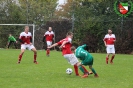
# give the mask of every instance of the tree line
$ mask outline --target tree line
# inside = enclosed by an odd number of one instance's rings
[[[55,38],[56,42],[61,39],[65,37],[66,32],[71,31],[75,32],[74,33],[74,37],[73,42],[74,45],[78,46],[85,43],[89,45],[90,49],[90,52],[105,52],[105,47],[103,41],[103,39],[108,29],[112,29],[113,32],[116,36],[116,44],[115,42],[116,53],[124,53],[128,54],[132,53],[133,47],[132,45],[133,41],[133,13],[126,17],[121,17],[115,13],[114,8],[114,4],[116,0],[108,1],[110,0],[67,0],[67,3],[60,5],[60,9],[57,9],[57,0],[52,0],[54,1],[48,0],[31,0],[27,2],[27,0],[18,0],[19,4],[14,3],[10,0],[1,0],[0,3],[0,22],[1,24],[6,23],[28,23],[32,23],[36,24],[35,39],[35,47],[36,45],[38,49],[45,49],[46,45],[42,43],[42,39],[43,35],[49,26],[52,26],[54,31],[55,31],[56,36]],[[0,26],[0,35],[1,37],[0,42],[0,46],[2,46],[3,42],[1,42],[7,40],[1,36],[8,37],[3,34],[6,31],[2,29],[11,30],[10,26],[6,28],[7,27]],[[127,2],[130,0],[119,0],[122,2]],[[14,27],[11,29],[16,29],[20,27],[18,27]],[[19,34],[20,30],[18,30]]]

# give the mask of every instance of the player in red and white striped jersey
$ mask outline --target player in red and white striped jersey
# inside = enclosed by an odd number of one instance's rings
[[[47,46],[48,47],[52,45],[52,43],[54,36],[54,32],[52,31],[52,27],[49,27],[48,31],[44,34],[43,41],[43,43],[45,39],[46,40]],[[46,51],[46,55],[49,56],[50,52],[50,49],[47,49]]]
[[[112,34],[112,30],[109,29],[108,32],[108,34],[106,34],[103,40],[106,47],[107,54],[106,58],[106,62],[108,65],[109,55],[112,54],[112,56],[110,62],[112,65],[113,61],[113,60],[115,56],[115,49],[114,44],[116,40],[115,36],[116,35]]]
[[[62,53],[64,57],[70,64],[74,66],[75,73],[78,77],[79,75],[78,70],[78,66],[77,65],[79,62],[75,55],[74,54],[71,50],[71,45],[72,47],[71,41],[72,43],[73,33],[72,32],[68,32],[67,35],[67,37],[54,44],[47,48],[51,48],[55,46],[60,46],[61,50],[62,48]],[[82,73],[86,74],[87,73],[88,74],[89,73],[85,68],[84,66],[79,66],[80,70],[83,69],[84,69],[85,72]]]
[[[34,63],[37,64],[36,58],[37,56],[37,51],[35,47],[33,46],[32,41],[32,36],[30,32],[29,31],[29,26],[25,26],[25,29],[23,33],[22,31],[19,37],[19,41],[21,42],[21,52],[18,59],[18,65],[20,63],[25,50],[26,49],[32,50],[34,53]]]

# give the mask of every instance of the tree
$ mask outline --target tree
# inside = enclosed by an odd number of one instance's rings
[[[57,0],[1,0],[0,3],[0,24],[33,24],[33,22],[37,26],[45,25],[47,21],[50,21],[54,19],[54,13],[56,9],[57,4]],[[9,33],[18,33],[17,36],[19,35],[20,31],[23,31],[18,29],[20,29],[20,28],[16,26],[17,27],[13,26],[0,26],[0,32],[1,38],[0,43],[2,46],[0,47],[4,47],[5,45],[6,44],[2,44],[8,40],[6,39],[8,36],[7,34]],[[14,28],[15,30],[15,31],[13,30]],[[5,29],[7,30],[2,30]],[[6,34],[4,33],[8,33]]]
[[[70,14],[72,10],[72,8],[73,0],[67,0],[67,2],[63,4],[59,5],[55,13],[58,19],[66,19],[70,20],[71,18],[71,14]]]
[[[28,0],[23,1],[25,0],[20,0],[22,11],[23,9],[23,15],[27,16],[25,17],[28,18],[29,22],[34,23],[38,25],[44,24],[48,21],[53,19],[54,17],[54,13],[56,9],[57,3],[56,5],[57,0],[32,0],[28,1]],[[26,5],[27,3],[27,7]]]
[[[126,39],[127,35],[123,35],[123,33],[127,33],[126,31],[122,30],[127,28],[125,22],[126,22],[131,19],[132,19],[132,15],[129,15],[129,17],[125,18],[124,17],[125,21],[122,21],[123,18],[122,18],[115,13],[114,8],[114,4],[115,0],[110,1],[106,0],[83,0],[79,1],[73,2],[77,4],[75,5],[74,6],[74,10],[72,14],[71,12],[71,15],[74,14],[74,21],[75,27],[74,34],[75,32],[74,41],[77,42],[79,44],[85,43],[89,44],[90,48],[90,49],[92,52],[96,52],[100,50],[101,51],[106,51],[104,50],[105,48],[103,42],[103,40],[102,40],[104,36],[107,32],[107,29],[111,28],[116,35],[117,36],[117,40],[116,45],[118,44],[118,45],[122,43],[122,41],[120,40]],[[126,50],[121,48],[123,52],[123,49],[126,53]],[[125,47],[129,46],[125,44],[124,47]],[[119,49],[120,51],[120,46]],[[71,7],[73,7],[72,5]],[[124,27],[125,24],[125,28]]]

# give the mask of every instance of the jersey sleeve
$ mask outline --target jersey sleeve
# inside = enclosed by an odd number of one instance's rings
[[[31,32],[29,32],[31,37],[32,37],[32,36]]]
[[[113,34],[114,38],[113,36],[113,40],[116,40],[115,34]]]
[[[54,39],[55,35],[53,31],[52,30],[53,35],[52,35]]]
[[[10,42],[10,37],[8,37],[8,42]]]
[[[103,40],[103,41],[107,41],[107,36],[106,34]]]
[[[17,40],[13,37],[15,36],[12,36],[13,40],[15,41]]]
[[[66,42],[70,42],[71,44],[72,40],[71,37],[70,39],[69,37],[66,41]]]
[[[46,31],[44,35],[46,37],[48,34]]]
[[[62,43],[62,41],[57,42],[58,45],[61,45]]]
[[[24,35],[25,35],[24,32],[21,32],[19,38],[19,39],[23,39]]]
[[[31,44],[32,42],[32,36],[31,32],[29,32],[30,40]]]
[[[24,43],[23,38],[22,40],[23,33],[24,32],[20,33],[19,40],[21,43]]]

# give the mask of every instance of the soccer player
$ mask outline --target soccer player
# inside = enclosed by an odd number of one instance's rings
[[[72,44],[71,44],[73,36],[73,33],[72,32],[68,32],[66,36],[67,36],[67,37],[52,45],[47,48],[51,48],[55,46],[59,46],[61,47],[58,47],[62,49],[62,53],[64,57],[70,64],[74,66],[74,68],[76,76],[80,76],[78,72],[78,68],[77,63],[79,63],[79,62],[75,55],[72,53],[71,48]],[[84,66],[79,66],[79,69],[84,69],[84,74],[88,74],[88,72],[85,68]]]
[[[73,46],[74,47],[71,47],[72,52],[76,54],[74,55],[81,60],[83,61],[77,64],[79,66],[84,65],[88,65],[91,70],[94,74],[94,77],[98,77],[98,75],[93,67],[92,68],[93,62],[93,58],[91,54],[86,50],[88,50],[88,46],[85,44],[81,46],[80,45],[77,49]],[[81,77],[85,78],[88,77],[88,74],[85,74]],[[82,69],[83,71],[84,73],[84,69]]]
[[[18,60],[18,65],[20,63],[25,50],[26,49],[32,50],[34,53],[34,61],[32,61],[36,64],[38,64],[38,62],[36,60],[37,55],[37,51],[35,47],[33,46],[32,41],[32,36],[30,32],[29,31],[29,26],[25,26],[25,28],[24,32],[21,32],[19,38],[20,43],[21,41],[21,50]]]
[[[10,46],[12,44],[12,42],[17,50],[17,44],[16,46],[17,42],[16,40],[13,35],[12,37],[12,34],[9,34],[7,46],[8,50]]]
[[[44,34],[43,41],[43,43],[46,39],[47,47],[48,47],[52,45],[52,43],[54,36],[54,32],[52,31],[52,27],[49,27],[48,31]],[[48,57],[50,53],[50,49],[47,48],[46,53],[46,54]]]
[[[106,47],[106,53],[107,51],[106,60],[106,64],[108,64],[109,56],[111,53],[112,55],[110,62],[112,64],[113,64],[113,60],[115,56],[115,49],[114,44],[116,40],[115,36],[116,35],[112,34],[112,30],[109,29],[108,32],[108,34],[106,34],[103,40]]]

